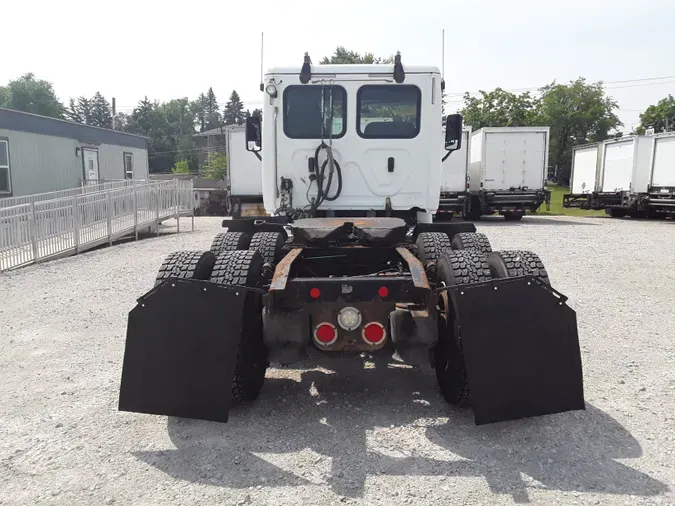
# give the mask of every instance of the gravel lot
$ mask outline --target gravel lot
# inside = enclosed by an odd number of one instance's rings
[[[260,399],[248,409],[234,412],[228,425],[117,412],[117,400],[127,316],[136,299],[151,287],[163,257],[174,249],[206,249],[221,226],[218,218],[196,218],[196,231],[132,242],[0,275],[0,503],[85,505],[112,504],[156,505],[179,504],[372,504],[675,504],[675,269],[675,222],[527,217],[520,224],[488,219],[477,226],[490,237],[494,249],[530,249],[541,255],[555,287],[570,297],[570,305],[577,310],[585,374],[586,411],[476,427],[469,412],[452,410],[440,399],[432,371],[405,368],[387,368],[387,364],[329,363],[330,370],[306,364],[300,369],[270,370]]]

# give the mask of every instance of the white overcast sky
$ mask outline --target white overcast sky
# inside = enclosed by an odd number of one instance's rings
[[[119,111],[128,112],[145,94],[151,99],[194,98],[211,85],[222,104],[235,88],[250,109],[260,105],[260,33],[265,32],[264,67],[300,63],[306,50],[315,62],[341,44],[350,49],[387,56],[400,50],[404,63],[441,65],[441,29],[445,29],[446,48],[445,65],[446,91],[451,94],[500,86],[507,89],[535,88],[552,81],[564,82],[579,76],[608,82],[675,75],[675,0],[385,0],[345,0],[325,2],[318,0],[185,1],[101,0],[3,2],[1,10],[4,51],[0,63],[0,84],[29,71],[52,82],[60,99],[102,92],[107,98],[116,97]],[[675,76],[658,84],[648,83],[608,84],[609,92],[621,105],[620,116],[627,128],[638,122],[639,111],[670,93],[675,94]],[[451,103],[451,111],[460,101]]]

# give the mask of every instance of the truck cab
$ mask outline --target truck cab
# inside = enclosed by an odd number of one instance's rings
[[[265,208],[269,214],[285,207],[301,210],[312,209],[312,216],[413,216],[418,221],[429,222],[439,207],[441,168],[438,146],[443,145],[442,116],[442,79],[438,68],[430,66],[406,66],[404,71],[398,55],[395,64],[361,65],[309,65],[306,57],[303,67],[280,67],[269,69],[260,87],[264,90],[263,121],[251,117],[248,126],[254,130],[247,139],[247,150],[262,151],[262,184]],[[446,149],[458,149],[462,139],[450,142]],[[449,128],[458,126],[455,120]]]

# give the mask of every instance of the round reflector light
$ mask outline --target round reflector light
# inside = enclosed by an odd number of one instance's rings
[[[320,297],[321,293],[320,289],[315,287],[313,288],[311,288],[309,292],[311,298],[312,297],[313,299],[317,299]]]
[[[365,325],[362,331],[362,337],[368,344],[372,345],[376,345],[380,344],[385,340],[386,336],[386,331],[383,325],[377,322],[372,322]]]
[[[327,323],[321,323],[315,328],[314,337],[320,344],[325,345],[329,345],[333,343],[337,338],[337,331],[334,325]]]
[[[387,287],[385,286],[383,286],[378,289],[378,295],[382,298],[384,298],[388,296],[389,295],[389,291]]]
[[[357,329],[361,325],[362,319],[361,312],[360,314],[359,310],[353,307],[345,307],[338,313],[337,318],[338,324],[344,329],[350,331]]]

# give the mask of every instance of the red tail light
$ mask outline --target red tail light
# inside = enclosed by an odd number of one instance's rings
[[[378,345],[382,343],[386,338],[386,331],[383,325],[378,322],[370,322],[363,327],[362,333],[362,337],[367,344],[374,345]]]
[[[383,286],[378,289],[378,294],[381,298],[385,298],[389,295],[389,291],[387,287],[385,286]]]
[[[330,323],[324,322],[317,325],[314,331],[314,337],[316,341],[322,345],[327,346],[333,344],[337,339],[338,335],[336,327]]]
[[[317,299],[321,296],[321,292],[319,288],[318,288],[315,287],[310,289],[309,294],[313,299]]]

